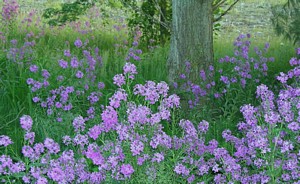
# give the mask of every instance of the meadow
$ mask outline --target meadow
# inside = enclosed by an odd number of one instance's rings
[[[214,45],[215,62],[208,70],[200,72],[198,82],[191,82],[188,77],[193,70],[187,61],[176,83],[168,84],[166,64],[170,45],[143,44],[140,40],[143,33],[138,30],[130,34],[125,18],[116,16],[110,17],[108,23],[104,21],[97,8],[93,8],[79,20],[59,27],[51,27],[44,23],[39,11],[21,12],[17,14],[18,4],[3,3],[2,10],[0,42],[0,183],[191,183],[300,183],[300,154],[299,81],[300,49],[283,39],[274,35],[265,39],[246,32],[230,37],[215,36]]]

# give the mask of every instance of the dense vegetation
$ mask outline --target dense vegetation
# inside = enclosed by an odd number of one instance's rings
[[[131,33],[125,20],[115,15],[109,16],[105,15],[105,22],[97,7],[88,8],[88,13],[77,20],[58,27],[48,25],[44,23],[40,13],[33,11],[23,14],[19,13],[19,4],[13,0],[6,0],[2,6],[0,68],[0,179],[0,183],[205,183],[300,183],[300,153],[299,82],[300,48],[295,48],[289,41],[282,45],[277,36],[267,44],[263,39],[247,34],[238,35],[234,41],[216,37],[214,49],[216,58],[213,66],[207,71],[200,71],[198,80],[191,82],[189,78],[192,71],[189,61],[185,61],[185,67],[175,83],[168,84],[166,62],[169,50],[167,42],[164,46],[156,45],[155,41],[141,45],[143,32],[137,28]]]

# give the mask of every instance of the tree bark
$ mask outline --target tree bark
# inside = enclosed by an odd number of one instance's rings
[[[171,41],[170,52],[167,64],[168,70],[168,78],[170,83],[175,82],[175,80],[184,68],[185,61],[190,61],[192,68],[192,76],[190,76],[192,81],[196,81],[199,77],[199,73],[201,69],[207,70],[208,66],[213,63],[213,13],[212,8],[213,0],[172,0],[172,24]]]

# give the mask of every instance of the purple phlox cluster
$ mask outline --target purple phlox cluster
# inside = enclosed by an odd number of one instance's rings
[[[188,120],[180,120],[179,126],[184,130],[186,135],[192,137],[198,137],[198,133],[192,122]]]
[[[19,7],[19,5],[17,1],[15,0],[4,0],[3,3],[4,3],[2,7],[2,20],[6,21],[10,21],[16,17],[18,13]]]
[[[107,106],[105,110],[103,111],[101,115],[103,123],[102,122],[103,126],[105,132],[109,132],[112,129],[116,129],[116,127],[118,123],[118,114],[116,110],[112,107],[111,106]]]
[[[13,144],[13,143],[10,137],[9,137],[5,135],[0,135],[0,146],[2,146],[6,147],[11,144]]]
[[[46,148],[47,148],[49,152],[50,153],[55,154],[59,152],[60,151],[60,147],[58,143],[56,143],[53,139],[49,138],[46,138],[44,142],[45,149]]]
[[[258,58],[258,59],[253,57],[249,57],[249,50],[251,43],[248,39],[251,37],[246,37],[245,35],[241,34],[236,40],[234,43],[235,49],[234,54],[235,52],[235,56],[231,58],[228,56],[221,58],[219,62],[222,63],[226,63],[235,65],[234,68],[232,76],[239,76],[240,80],[240,83],[243,88],[245,88],[247,83],[251,81],[250,80],[258,82],[265,76],[267,75],[267,69],[268,71],[267,62],[271,62],[275,59],[271,58],[267,58],[263,56],[263,53],[265,53],[268,51],[269,45],[270,44],[266,43],[264,48],[264,52],[263,52],[256,47],[254,49],[255,52]],[[220,80],[227,85],[229,85],[230,81],[228,76],[221,76]],[[254,75],[257,78],[253,79]]]
[[[73,123],[72,122],[75,132],[78,133],[84,131],[85,127],[85,121],[83,117],[81,116],[77,116],[79,117],[74,118]]]
[[[71,57],[71,53],[69,49],[65,50],[64,51],[64,56],[69,57]]]
[[[125,76],[122,74],[118,74],[114,76],[113,79],[114,82],[113,83],[119,87],[120,87],[126,83],[125,80]]]
[[[25,171],[25,164],[22,162],[16,162],[14,163],[12,158],[10,156],[6,155],[1,155],[0,158],[0,174],[3,175],[10,175],[19,173]]]
[[[77,134],[73,139],[73,144],[77,146],[80,146],[82,148],[89,143],[88,135]]]
[[[256,125],[257,121],[257,119],[255,115],[257,114],[255,114],[257,111],[257,109],[251,105],[249,104],[247,105],[245,105],[240,108],[241,113],[242,111],[243,116],[245,119],[247,124],[251,126],[252,126]]]
[[[173,94],[169,96],[168,97],[163,99],[162,104],[164,107],[169,108],[179,108],[180,106],[180,97],[178,95],[174,94]]]
[[[74,45],[78,48],[82,47],[83,45],[82,41],[80,40],[82,39],[77,38],[74,43]]]
[[[20,124],[22,128],[28,132],[31,130],[33,123],[33,122],[32,118],[28,115],[23,115],[20,119]]]
[[[153,159],[152,157],[151,162],[155,162],[159,163],[163,161],[165,158],[163,153],[154,153],[153,155]]]
[[[134,172],[134,167],[133,169],[132,165],[128,164],[122,164],[120,169],[120,173],[122,173],[126,178],[130,178],[131,176]]]
[[[61,58],[58,62],[59,66],[64,69],[68,68],[69,63],[66,61],[62,59]]]
[[[132,153],[132,156],[140,155],[142,153],[144,149],[144,145],[142,141],[138,140],[133,140],[135,141],[131,142],[130,149]]]
[[[125,63],[125,64],[123,68],[123,72],[125,76],[129,75],[127,76],[131,79],[134,79],[134,75],[138,74],[137,73],[136,66],[133,64],[129,62]]]
[[[30,72],[37,73],[38,69],[39,69],[38,66],[34,65],[31,65],[29,68]]]
[[[128,126],[120,124],[121,125],[118,125],[116,129],[118,136],[119,140],[121,141],[128,140],[130,137],[129,130],[130,128]]]
[[[115,108],[119,108],[121,104],[122,101],[126,101],[125,102],[127,101],[127,96],[128,96],[125,90],[123,89],[118,89],[113,95],[113,96],[109,98],[109,105]]]
[[[140,61],[141,59],[139,55],[143,54],[142,53],[142,50],[138,49],[130,48],[127,56],[125,59],[126,61],[130,61],[131,57],[134,61]],[[133,46],[137,46],[138,42],[134,41],[133,44]]]
[[[137,123],[144,124],[148,123],[150,119],[149,118],[149,117],[151,113],[151,109],[145,106],[140,105],[138,106],[133,106],[127,110],[128,118],[128,122],[133,126]]]
[[[101,153],[100,150],[100,148],[95,144],[90,144],[88,147],[86,152],[85,153],[86,157],[92,160],[94,164],[100,166],[104,164],[105,162],[104,158]]]
[[[98,102],[100,99],[98,98],[102,96],[102,93],[100,92],[90,92],[92,93],[88,96],[88,100],[90,101],[90,104],[94,104]]]
[[[75,78],[82,79],[84,77],[84,73],[82,71],[78,70],[75,75],[77,77]]]
[[[95,140],[97,139],[103,130],[103,128],[99,125],[94,125],[93,127],[89,129],[88,133],[89,137]]]
[[[154,149],[158,148],[159,145],[163,147],[171,149],[172,147],[172,138],[164,132],[162,131],[157,131],[157,133],[152,137],[150,142],[150,146]]]
[[[71,58],[70,63],[71,67],[74,68],[78,68],[79,66],[79,62],[77,57],[75,56]]]
[[[145,97],[145,100],[148,100],[150,104],[154,104],[159,101],[160,98],[162,98],[166,97],[169,89],[168,85],[164,82],[161,82],[157,84],[155,82],[151,81],[147,81],[145,85],[139,84],[135,85],[134,88],[134,94],[136,95],[140,95]]]
[[[26,132],[24,136],[24,140],[27,140],[29,143],[30,144],[32,145],[34,143],[35,137],[35,132]]]
[[[24,63],[24,61],[31,62],[34,57],[33,54],[33,48],[35,44],[35,42],[33,41],[31,42],[25,42],[20,48],[16,45],[12,45],[14,46],[10,48],[9,49],[7,52],[7,59],[8,59],[18,64],[23,65]]]
[[[180,175],[184,176],[188,176],[190,172],[188,168],[185,166],[181,164],[177,164],[174,169],[174,172]]]

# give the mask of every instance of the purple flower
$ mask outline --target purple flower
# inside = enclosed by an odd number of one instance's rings
[[[82,116],[78,116],[80,117],[76,117],[73,121],[73,126],[75,130],[76,133],[79,133],[80,131],[84,131],[85,127],[85,121]]]
[[[62,59],[58,61],[60,67],[64,69],[68,68],[68,62]]]
[[[282,84],[286,84],[288,79],[290,78],[285,74],[282,72],[280,72],[280,75],[275,78],[280,81]]]
[[[208,131],[209,127],[209,123],[206,121],[205,120],[201,121],[198,125],[198,131],[202,133],[206,133]]]
[[[291,66],[295,66],[298,65],[298,61],[297,58],[293,57],[294,58],[291,58],[289,62]]]
[[[300,48],[297,48],[297,52],[296,52],[299,56],[300,54]]]
[[[79,63],[77,57],[72,57],[70,63],[71,67],[74,68],[78,68],[79,67]]]
[[[50,73],[45,69],[43,69],[42,72],[42,76],[46,79],[48,79],[50,77]]]
[[[105,161],[103,156],[101,155],[99,147],[95,144],[90,144],[88,147],[88,148],[85,154],[87,157],[88,158],[92,160],[95,165],[97,165],[101,166]]]
[[[114,82],[113,83],[119,87],[120,87],[125,84],[125,78],[123,74],[118,74],[114,76],[113,79]]]
[[[136,66],[133,64],[128,62],[124,65],[123,70],[123,71],[125,75],[128,74],[129,74],[129,78],[131,79],[134,79],[134,75],[137,74]]]
[[[11,138],[5,135],[0,135],[0,146],[2,146],[6,147],[11,144],[13,144],[12,140],[10,139]]]
[[[98,85],[98,89],[104,89],[105,85],[103,82],[99,82]]]
[[[88,133],[89,137],[90,137],[95,140],[98,138],[102,131],[102,127],[101,129],[100,125],[94,125],[93,127],[89,129]]]
[[[69,48],[68,50],[64,50],[64,56],[69,57],[71,57],[71,54]]]
[[[78,48],[79,48],[84,44],[82,42],[79,38],[75,40],[74,45]]]
[[[29,141],[30,144],[33,144],[35,136],[35,133],[33,132],[26,132],[25,137],[24,135],[24,139]]]
[[[32,127],[33,122],[31,117],[27,115],[23,115],[20,119],[20,123],[22,128],[27,131],[30,131]]]
[[[101,115],[103,121],[104,129],[107,132],[111,130],[111,129],[115,129],[118,122],[118,115],[116,111],[115,111],[113,107],[110,106],[106,107],[106,111],[105,109]]]
[[[59,152],[60,150],[59,144],[54,141],[53,139],[47,138],[46,138],[44,142],[44,146],[50,151],[48,152],[55,154]]]
[[[38,66],[34,65],[31,65],[29,69],[31,70],[29,71],[36,73],[38,70]]]
[[[174,172],[180,175],[187,176],[188,176],[190,172],[187,167],[181,164],[177,164],[174,169]]]
[[[84,75],[83,72],[79,71],[76,72],[76,77],[80,79],[83,78]]]
[[[300,130],[300,126],[298,122],[292,122],[288,124],[288,128],[293,131],[296,132],[299,130]]]
[[[130,148],[133,156],[139,155],[144,149],[144,145],[141,141],[137,140],[136,140],[132,142]]]
[[[151,162],[155,162],[159,163],[164,160],[164,155],[161,153],[154,153],[154,155],[151,161]]]
[[[129,164],[122,164],[121,168],[120,169],[120,173],[122,174],[127,178],[131,176],[134,172],[134,171],[133,167]]]
[[[26,157],[31,158],[34,156],[34,150],[29,146],[23,146],[22,150],[22,154]]]

